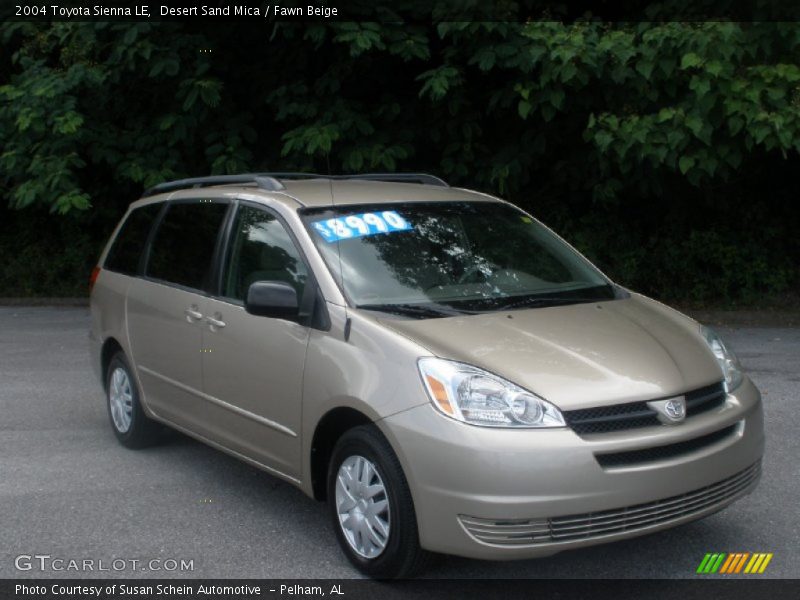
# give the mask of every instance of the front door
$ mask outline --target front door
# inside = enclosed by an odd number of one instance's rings
[[[285,225],[270,211],[262,207],[242,203],[235,216],[224,264],[220,297],[207,300],[202,352],[204,391],[208,398],[213,439],[227,447],[293,478],[300,478],[300,436],[303,369],[309,332],[307,325],[285,320],[251,315],[245,312],[243,305],[249,286],[256,281],[282,281],[293,285],[302,299],[308,277],[307,267]]]

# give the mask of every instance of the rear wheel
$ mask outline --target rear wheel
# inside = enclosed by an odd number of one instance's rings
[[[420,548],[414,507],[409,488],[398,459],[385,437],[371,424],[350,429],[336,444],[329,467],[328,480],[328,498],[332,519],[338,542],[352,564],[365,574],[378,579],[409,578],[420,572],[428,562],[429,554]]]
[[[109,363],[107,375],[107,405],[112,428],[118,440],[125,446],[131,448],[140,448],[150,445],[155,442],[160,426],[145,415],[140,403],[140,395],[130,367],[123,353],[119,352],[114,355]]]

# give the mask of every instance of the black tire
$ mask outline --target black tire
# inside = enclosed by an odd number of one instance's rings
[[[334,448],[329,466],[327,484],[327,496],[333,527],[340,546],[352,564],[361,572],[375,579],[395,579],[410,578],[424,570],[431,558],[431,554],[420,547],[417,522],[412,497],[398,458],[382,433],[374,425],[363,425],[349,430],[340,438]],[[386,490],[386,496],[389,502],[389,533],[384,550],[374,558],[366,558],[357,553],[350,545],[340,524],[336,501],[336,485],[338,472],[343,462],[353,456],[361,456],[373,463]]]
[[[133,373],[125,356],[122,352],[117,352],[110,360],[106,376],[106,402],[110,421],[113,432],[121,444],[129,448],[135,449],[147,447],[155,443],[161,426],[147,417],[142,408],[140,401],[140,394]],[[131,394],[130,426],[126,430],[121,430],[117,425],[112,414],[112,377],[119,368],[124,371],[128,381]]]

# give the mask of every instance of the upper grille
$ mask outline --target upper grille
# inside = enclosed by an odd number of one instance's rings
[[[491,544],[514,546],[574,541],[598,538],[640,530],[692,516],[721,509],[752,489],[760,475],[760,461],[738,473],[716,483],[680,495],[627,507],[591,513],[536,519],[486,519],[460,515],[459,520],[470,535],[479,541]]]
[[[635,450],[601,454],[596,454],[597,461],[604,468],[636,465],[642,463],[678,457],[703,448],[726,438],[733,434],[737,428],[735,424],[714,432],[685,441],[664,445]]]
[[[577,434],[604,433],[660,425],[657,412],[647,406],[647,401],[620,404],[562,412],[568,424]],[[724,404],[726,396],[724,384],[720,382],[684,394],[686,401],[686,410],[687,418],[715,409]]]

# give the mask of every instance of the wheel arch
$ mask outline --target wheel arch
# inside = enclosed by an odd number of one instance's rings
[[[313,496],[316,500],[325,501],[327,494],[326,483],[328,467],[334,447],[343,434],[355,427],[374,422],[366,414],[352,407],[341,406],[330,410],[319,420],[313,434],[310,451],[310,476]]]
[[[118,352],[124,352],[122,346],[116,338],[113,337],[109,337],[103,342],[100,355],[101,365],[101,374],[104,390],[107,391],[108,381],[108,367],[113,356]]]

